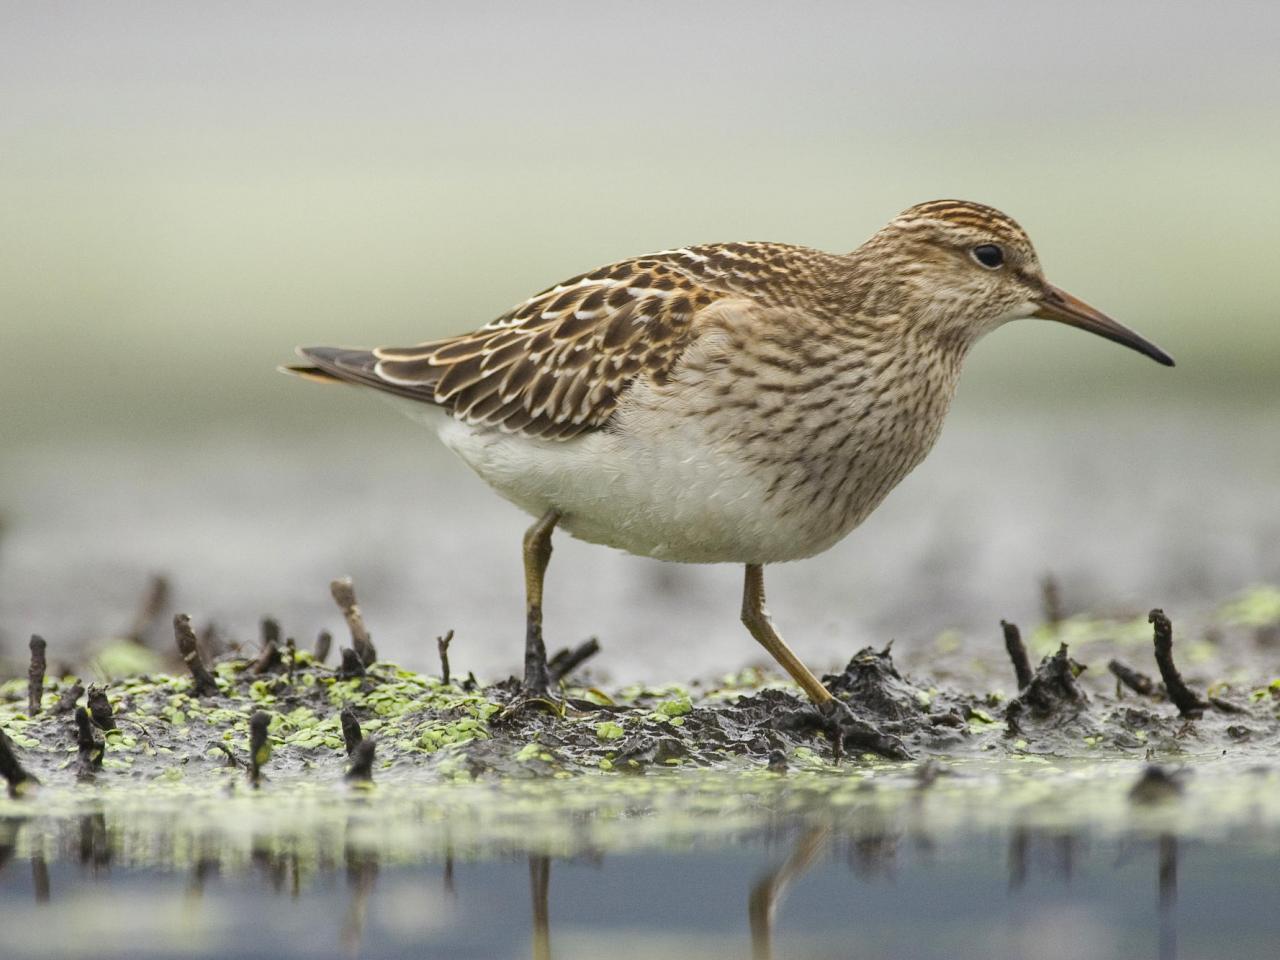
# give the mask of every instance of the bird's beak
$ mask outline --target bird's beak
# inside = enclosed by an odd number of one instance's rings
[[[1153,359],[1166,366],[1174,367],[1174,361],[1168,354],[1130,329],[1065,291],[1046,283],[1040,302],[1040,307],[1032,316],[1039,318],[1058,321],[1093,333],[1128,347]]]

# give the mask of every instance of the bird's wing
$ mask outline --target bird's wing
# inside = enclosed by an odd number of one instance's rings
[[[316,366],[294,370],[305,375],[356,382],[411,399],[442,406],[462,421],[549,439],[567,439],[606,424],[627,386],[642,375],[658,381],[667,376],[696,333],[695,316],[717,301],[729,297],[742,298],[768,278],[759,275],[765,249],[780,257],[786,248],[759,243],[683,248],[617,263],[548,288],[475,332],[403,348],[382,347],[369,351],[306,347],[299,352]]]

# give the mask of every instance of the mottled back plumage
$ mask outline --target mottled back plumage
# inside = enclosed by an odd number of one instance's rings
[[[670,372],[695,333],[698,315],[719,301],[739,297],[764,307],[815,311],[827,310],[823,282],[839,270],[839,257],[806,248],[772,243],[727,243],[680,248],[615,263],[547,288],[474,332],[406,347],[380,347],[371,351],[308,347],[300,352],[331,376],[364,384],[404,397],[438,405],[465,422],[548,439],[567,439],[606,424],[628,386],[642,375],[660,383]]]

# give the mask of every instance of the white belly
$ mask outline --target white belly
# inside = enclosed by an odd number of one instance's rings
[[[468,425],[435,408],[419,407],[447,446],[504,497],[536,518],[555,508],[562,515],[559,528],[584,541],[611,546],[639,556],[679,562],[777,563],[809,557],[828,549],[862,520],[894,484],[882,484],[871,502],[866,496],[836,503],[817,494],[795,470],[744,460],[733,447],[709,445],[690,420],[659,435],[596,431],[568,441],[543,441]]]
[[[764,389],[768,382],[737,379],[730,368],[718,366],[706,371],[687,364],[679,379],[658,388],[643,380],[634,384],[608,427],[568,440],[540,440],[467,424],[436,407],[399,400],[403,410],[434,428],[443,442],[500,494],[536,518],[555,508],[561,515],[560,527],[581,540],[612,546],[637,555],[682,562],[776,563],[810,557],[828,548],[852,530],[927,453],[941,425],[955,380],[903,383],[857,372],[807,388],[804,404],[789,403]]]
[[[723,449],[709,448],[691,425],[673,429],[654,443],[633,435],[598,430],[568,441],[543,441],[467,425],[436,409],[431,415],[441,440],[500,494],[536,518],[554,508],[563,515],[558,526],[581,540],[608,545],[636,555],[683,562],[777,562],[813,555],[831,543],[816,543],[800,524],[780,516],[765,494],[769,478]]]

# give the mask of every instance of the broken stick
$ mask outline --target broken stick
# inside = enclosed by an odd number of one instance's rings
[[[1019,629],[1016,624],[1001,619],[1000,623],[1003,633],[1006,649],[1014,667],[1017,685],[1019,690],[1026,688],[1032,681],[1034,674],[1025,645],[1022,640]]]
[[[350,631],[355,652],[366,667],[373,665],[378,657],[369,633],[363,622],[361,611],[357,603],[352,580],[348,577],[334,580],[330,584],[332,596],[342,611]]]
[[[1161,609],[1152,609],[1149,614],[1149,622],[1153,625],[1155,657],[1170,698],[1177,707],[1181,715],[1192,718],[1199,718],[1209,705],[1187,686],[1174,663],[1172,653],[1173,643],[1171,622]]]
[[[46,641],[38,635],[33,634],[29,640],[30,660],[28,675],[28,717],[34,717],[40,713],[42,708],[43,690],[44,679],[46,670]]]
[[[175,640],[180,654],[192,676],[194,684],[193,692],[196,697],[207,696],[217,696],[220,692],[216,681],[205,665],[199,651],[198,641],[190,623],[190,617],[185,614],[177,614],[174,619]]]

